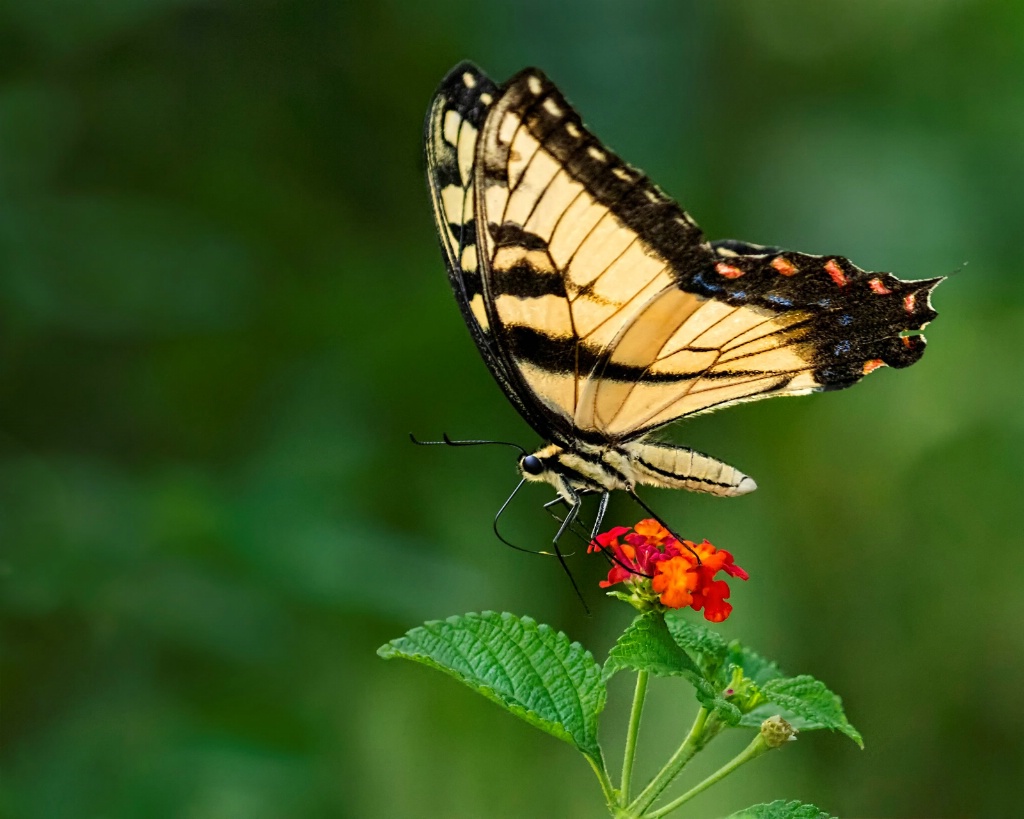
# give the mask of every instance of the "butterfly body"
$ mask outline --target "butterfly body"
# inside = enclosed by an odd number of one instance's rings
[[[757,486],[752,479],[725,463],[686,447],[638,441],[621,444],[590,444],[580,441],[570,450],[556,444],[550,444],[520,459],[520,470],[524,480],[550,483],[562,497],[569,501],[581,492],[607,492],[619,490],[632,493],[637,485],[687,489],[722,496],[736,496],[753,491]]]
[[[639,483],[733,497],[754,490],[754,481],[716,458],[652,439],[655,431],[682,418],[746,401],[849,387],[880,366],[905,367],[921,358],[924,337],[905,333],[922,329],[935,315],[928,296],[940,279],[906,282],[890,274],[865,272],[841,256],[816,256],[733,240],[708,242],[696,222],[647,178],[597,140],[555,86],[537,69],[525,69],[499,87],[475,66],[464,62],[449,73],[437,90],[426,120],[427,174],[441,246],[457,302],[482,357],[510,401],[547,444],[519,461],[523,480],[549,482],[575,515],[581,493],[602,493],[602,510],[611,491],[634,493]]]

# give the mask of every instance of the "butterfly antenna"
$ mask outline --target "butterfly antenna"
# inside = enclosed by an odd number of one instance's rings
[[[638,504],[660,524],[685,548],[696,558],[698,567],[703,564],[697,552],[687,545],[685,540],[675,533],[675,531],[665,523],[659,515],[632,490],[628,493]]]
[[[439,445],[443,445],[455,447],[464,446],[486,445],[493,444],[508,446],[516,449],[524,455],[527,454],[525,449],[517,444],[510,442],[491,440],[453,440],[445,433],[442,437],[442,441],[422,441],[417,439],[414,434],[410,432],[409,437],[413,444],[422,446]]]

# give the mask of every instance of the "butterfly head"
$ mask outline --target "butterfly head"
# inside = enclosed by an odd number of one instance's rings
[[[563,450],[558,445],[550,444],[532,453],[524,453],[518,460],[519,471],[524,479],[529,481],[552,482],[552,476],[558,471],[559,457]]]
[[[545,470],[544,462],[537,456],[533,454],[528,454],[520,459],[520,468],[524,476],[540,476]]]

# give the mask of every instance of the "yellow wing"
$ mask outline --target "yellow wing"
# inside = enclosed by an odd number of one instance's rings
[[[491,105],[477,139],[474,187],[477,243],[486,320],[514,390],[549,414],[552,440],[630,440],[678,418],[746,400],[849,386],[879,365],[906,366],[920,358],[925,342],[920,336],[904,337],[904,331],[921,329],[935,314],[927,298],[938,280],[904,282],[888,274],[865,272],[839,256],[819,257],[734,242],[707,243],[695,222],[638,171],[623,163],[584,127],[578,115],[543,74],[530,68],[507,82]]]
[[[714,256],[695,222],[639,172],[626,165],[590,134],[557,89],[536,70],[527,70],[508,82],[490,111],[479,140],[476,190],[480,229],[485,301],[498,344],[527,389],[576,436],[580,430],[575,416],[586,381],[623,326],[642,313],[648,300],[673,283],[676,269],[701,268]]]

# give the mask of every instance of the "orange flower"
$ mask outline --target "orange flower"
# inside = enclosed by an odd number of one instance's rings
[[[691,605],[694,599],[691,593],[697,588],[698,576],[694,569],[693,561],[680,555],[662,561],[657,564],[654,577],[651,581],[651,587],[654,592],[658,593],[662,604],[670,608],[680,608]]]
[[[587,549],[591,552],[600,551],[609,557],[612,564],[606,580],[599,582],[603,589],[622,582],[632,590],[630,601],[642,608],[657,606],[676,609],[688,606],[697,611],[703,610],[705,618],[712,622],[721,622],[729,616],[733,607],[725,600],[731,595],[727,581],[714,579],[721,570],[730,576],[745,580],[750,576],[737,564],[729,551],[716,549],[707,539],[698,544],[685,540],[681,541],[655,519],[644,519],[632,528],[616,527],[597,536]]]
[[[731,576],[745,580],[749,579],[748,573],[734,563],[734,559],[731,553],[725,550],[716,549],[710,542],[704,540],[699,544],[689,544],[699,557],[701,562],[703,571],[709,571],[711,576],[720,571],[724,571]]]

